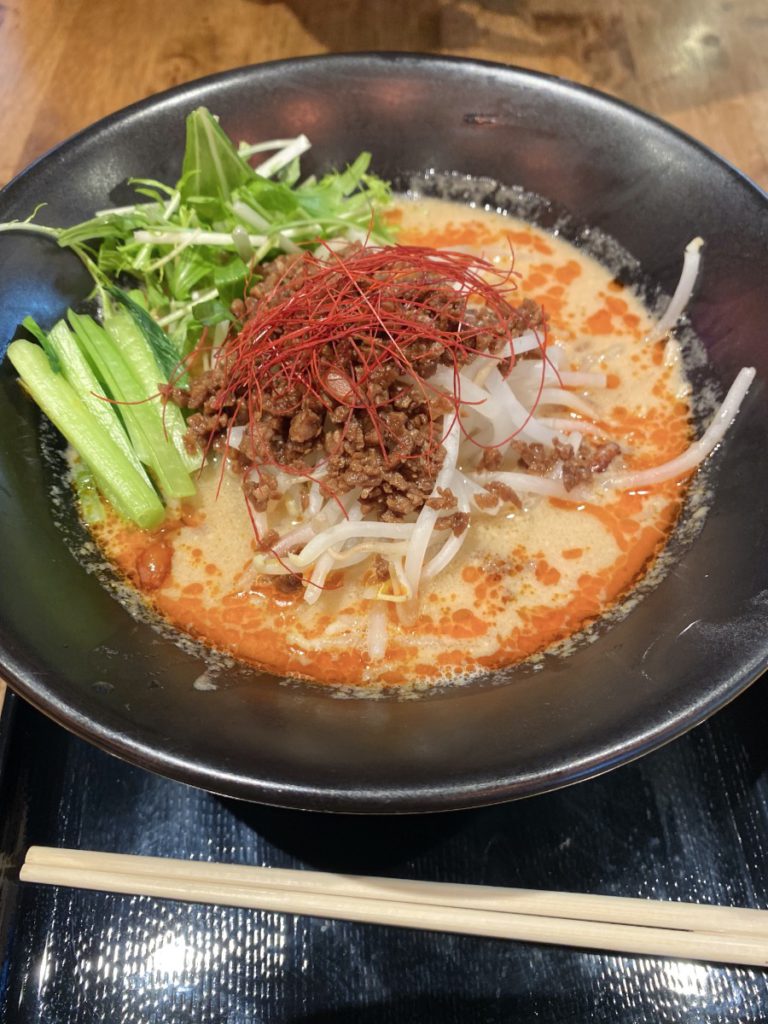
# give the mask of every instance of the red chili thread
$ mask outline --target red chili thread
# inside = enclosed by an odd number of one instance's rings
[[[394,364],[423,398],[430,418],[430,449],[405,458],[423,458],[442,443],[433,427],[432,397],[441,393],[420,370],[421,363],[453,365],[455,393],[446,395],[457,411],[470,404],[460,397],[457,375],[461,367],[477,355],[493,358],[506,346],[510,368],[515,364],[511,340],[520,332],[520,315],[504,292],[515,287],[513,271],[501,271],[484,259],[468,254],[416,246],[364,247],[344,255],[326,246],[326,259],[304,252],[299,286],[283,298],[280,289],[297,270],[295,263],[289,264],[236,335],[225,341],[222,354],[227,364],[227,381],[217,397],[220,410],[237,395],[246,395],[250,422],[262,416],[264,387],[296,398],[281,410],[287,417],[300,409],[303,395],[310,394],[328,409],[340,404],[367,415],[385,456],[387,427],[380,414],[394,399],[375,401],[366,390],[374,373],[384,366]],[[349,390],[343,398],[328,380],[344,380]],[[480,324],[467,315],[473,307],[485,313]],[[541,340],[540,351],[546,359],[546,339]],[[291,471],[291,467],[276,464],[276,468]]]
[[[285,395],[295,391],[296,399],[280,410],[286,417],[299,410],[307,393],[329,411],[338,405],[348,406],[348,417],[340,424],[342,445],[356,410],[365,413],[387,459],[386,435],[393,432],[380,413],[411,386],[420,394],[430,420],[427,450],[397,458],[423,458],[435,455],[444,440],[435,423],[434,398],[447,398],[454,405],[454,417],[460,417],[460,408],[476,404],[460,397],[460,368],[478,355],[501,360],[500,352],[507,347],[508,375],[515,363],[513,340],[520,332],[521,317],[504,292],[516,288],[514,269],[503,272],[484,259],[468,254],[416,246],[364,247],[342,255],[326,245],[326,259],[306,252],[300,256],[301,268],[290,262],[235,335],[228,337],[217,354],[227,368],[227,378],[214,403],[220,413],[234,400],[247,411],[247,431],[253,436],[254,423],[262,418],[264,386]],[[409,381],[396,394],[374,400],[368,388],[377,370],[394,364]],[[445,395],[419,368],[423,362],[453,367],[454,393]],[[281,464],[276,460],[264,460],[261,465],[310,480],[329,456],[323,456],[314,467]],[[279,297],[288,278],[301,273],[300,285],[284,297]],[[543,363],[537,403],[543,388],[546,332],[539,344]],[[317,483],[348,515],[341,501],[320,478]],[[467,316],[472,306],[485,312],[481,322]],[[245,501],[257,541],[259,535],[250,501]],[[343,396],[329,383],[332,377],[346,384]],[[474,445],[486,448],[468,434],[463,432]],[[319,586],[306,577],[303,584]],[[336,589],[326,583],[320,589]]]

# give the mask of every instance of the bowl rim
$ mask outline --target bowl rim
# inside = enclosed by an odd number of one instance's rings
[[[290,65],[298,68],[304,66],[377,60],[384,64],[401,64],[405,63],[479,67],[507,73],[571,92],[577,92],[646,120],[699,150],[703,155],[715,159],[732,174],[768,200],[768,186],[764,189],[726,157],[699,139],[649,110],[595,87],[558,75],[511,63],[445,54],[435,54],[422,51],[360,50],[286,57],[243,65],[215,72],[178,84],[141,98],[103,116],[49,147],[16,173],[0,189],[0,199],[38,165],[90,135],[143,110],[172,99],[180,99],[215,85],[219,82],[247,78],[259,69],[270,69]]]
[[[0,669],[11,687],[34,706],[79,737],[141,767],[222,794],[285,807],[342,812],[381,813],[412,813],[476,807],[551,791],[603,773],[662,746],[704,721],[746,689],[768,666],[768,648],[760,658],[731,670],[718,686],[703,691],[670,720],[655,723],[629,738],[591,750],[559,770],[547,769],[524,776],[510,772],[508,779],[489,780],[486,784],[449,782],[441,787],[403,786],[394,795],[388,790],[329,789],[234,774],[144,743],[140,738],[77,712],[45,682],[38,680],[0,644]],[[768,203],[768,194],[737,167],[699,140],[652,113],[592,87],[555,75],[499,62],[419,52],[374,50],[283,58],[220,71],[155,93],[108,114],[45,151],[0,189],[0,202],[11,199],[17,185],[44,163],[77,147],[81,141],[156,107],[193,98],[196,93],[207,94],[218,85],[248,81],[262,70],[379,62],[383,66],[401,65],[430,69],[437,74],[442,67],[483,69],[510,76],[514,80],[563,93],[584,95],[591,101],[623,112],[652,125],[698,151]]]

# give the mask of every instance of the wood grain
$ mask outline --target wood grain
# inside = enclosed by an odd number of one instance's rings
[[[138,99],[184,81],[240,65],[290,56],[369,49],[393,49],[455,54],[513,63],[563,76],[598,87],[664,117],[714,148],[764,187],[768,185],[768,8],[764,0],[687,0],[666,3],[581,0],[335,0],[221,0],[206,6],[187,0],[162,5],[153,0],[102,0],[97,4],[84,0],[0,0],[0,182],[5,181],[48,148],[100,117]]]

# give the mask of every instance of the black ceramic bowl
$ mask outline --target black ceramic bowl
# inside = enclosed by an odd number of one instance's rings
[[[568,82],[508,67],[433,57],[372,54],[287,61],[226,73],[152,98],[95,125],[53,151],[20,176],[0,195],[0,221],[23,217],[45,200],[45,223],[70,223],[127,196],[124,181],[133,174],[175,181],[179,170],[185,114],[199,104],[209,105],[235,139],[307,133],[314,142],[311,166],[340,165],[364,148],[373,151],[375,170],[385,177],[432,168],[492,178],[542,194],[579,224],[601,228],[639,259],[650,281],[671,292],[685,243],[697,233],[707,238],[707,257],[691,318],[709,353],[713,375],[727,385],[744,364],[758,367],[757,381],[712,468],[715,494],[705,527],[671,572],[626,618],[568,656],[416,700],[338,700],[321,688],[285,683],[236,667],[218,677],[219,689],[203,693],[192,686],[205,663],[131,617],[71,553],[73,522],[62,531],[50,507],[51,468],[40,455],[40,420],[5,366],[0,378],[0,670],[19,693],[72,731],[144,767],[231,796],[302,808],[364,812],[419,811],[466,807],[542,792],[604,771],[656,747],[695,725],[745,688],[766,665],[768,647],[768,407],[763,390],[768,374],[768,199],[742,176],[698,143],[639,111]],[[42,239],[0,234],[0,353],[25,313],[48,323],[89,288],[76,260]]]

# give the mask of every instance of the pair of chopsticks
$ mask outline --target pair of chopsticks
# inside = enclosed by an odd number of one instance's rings
[[[30,847],[20,875],[22,881],[212,904],[217,904],[386,925],[613,951],[747,965],[768,966],[768,911],[595,895],[346,875],[40,847]]]

